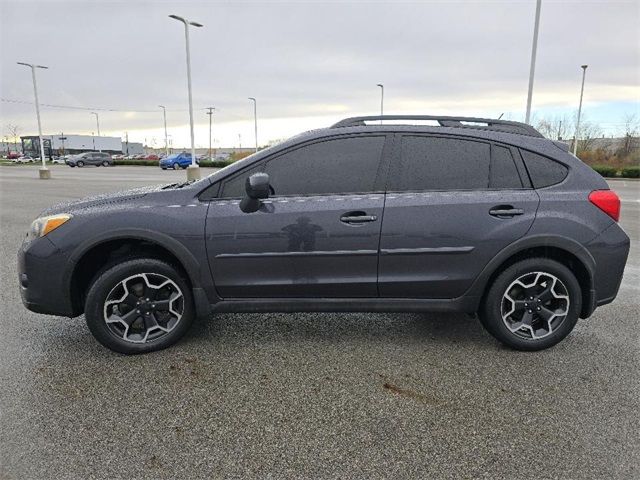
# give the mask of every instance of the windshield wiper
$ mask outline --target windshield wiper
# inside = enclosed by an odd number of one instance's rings
[[[181,188],[190,184],[194,183],[196,181],[194,180],[189,180],[184,182],[176,184],[175,183],[175,188]]]

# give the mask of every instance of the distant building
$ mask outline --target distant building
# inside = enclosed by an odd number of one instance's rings
[[[65,155],[82,153],[88,151],[100,151],[112,154],[127,154],[127,149],[130,154],[141,154],[145,152],[141,143],[125,142],[119,137],[95,136],[89,135],[59,134],[57,135],[43,135],[44,152],[46,157],[50,158],[54,155]],[[40,145],[38,136],[21,136],[23,154],[40,157]]]

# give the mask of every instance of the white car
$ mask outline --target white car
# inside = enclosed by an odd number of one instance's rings
[[[33,158],[27,155],[28,156],[22,156],[18,158],[13,160],[14,163],[31,163],[35,161]]]
[[[51,161],[52,164],[66,164],[66,157],[54,157]]]

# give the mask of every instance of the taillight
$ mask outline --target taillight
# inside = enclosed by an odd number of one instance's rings
[[[619,220],[620,212],[620,200],[617,194],[610,190],[597,190],[591,192],[588,197],[590,202],[607,214],[617,222]]]

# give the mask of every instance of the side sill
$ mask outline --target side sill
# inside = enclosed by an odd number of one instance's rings
[[[415,299],[393,298],[295,298],[261,299],[249,298],[245,299],[223,300],[210,306],[211,312],[218,313],[247,313],[270,312],[286,313],[295,312],[384,312],[388,313],[401,312],[455,312],[472,313],[476,312],[479,302],[478,296],[466,296],[453,299]]]

